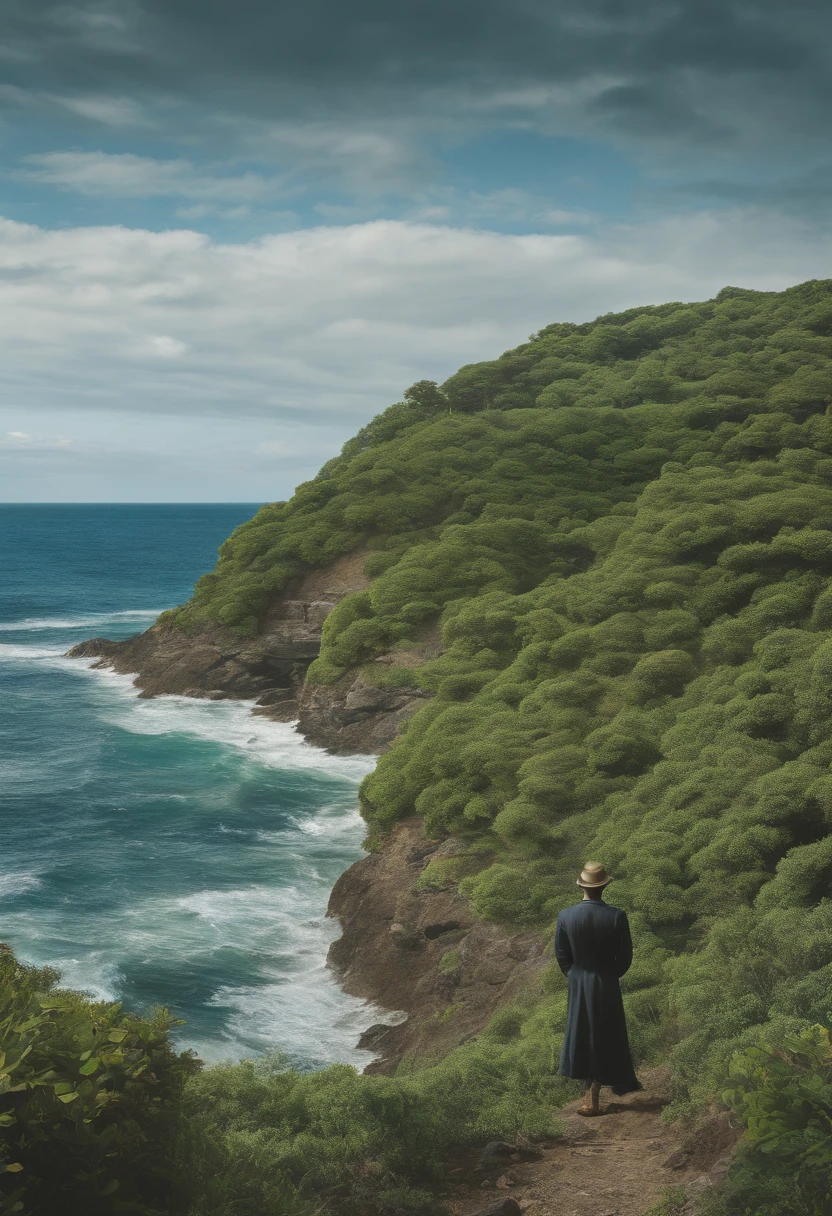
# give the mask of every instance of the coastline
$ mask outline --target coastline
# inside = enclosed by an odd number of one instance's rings
[[[479,920],[454,885],[423,887],[419,877],[429,862],[461,851],[461,841],[428,839],[415,816],[396,825],[379,850],[356,861],[339,876],[330,893],[327,915],[338,920],[343,933],[329,947],[327,961],[344,991],[390,1013],[392,1022],[376,1022],[361,1033],[357,1046],[377,1054],[364,1071],[391,1075],[402,1060],[434,1060],[481,1031],[499,1005],[539,986],[544,951],[539,932],[513,932],[503,926]],[[420,707],[428,693],[374,687],[352,672],[335,686],[310,686],[305,674],[319,651],[323,621],[341,597],[365,586],[362,554],[349,554],[324,570],[313,571],[274,600],[258,636],[247,640],[213,623],[188,634],[158,624],[121,642],[98,637],[73,646],[67,657],[93,659],[92,665],[132,676],[141,698],[176,695],[198,699],[252,701],[255,715],[293,726],[306,741],[339,756],[378,756],[391,747],[403,722]],[[413,665],[439,652],[435,637],[406,656]]]

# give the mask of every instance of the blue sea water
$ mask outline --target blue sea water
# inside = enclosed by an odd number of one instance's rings
[[[130,678],[91,669],[89,661],[63,658],[70,645],[92,636],[124,637],[147,627],[161,610],[186,600],[198,575],[213,565],[218,545],[256,509],[253,505],[10,505],[0,506],[0,935],[25,961],[58,967],[65,983],[140,1012],[160,1003],[185,1020],[177,1039],[209,1060],[237,1058],[277,1048],[303,1069],[339,1060],[362,1065],[371,1057],[353,1047],[360,1031],[379,1013],[342,992],[325,966],[326,949],[339,928],[324,916],[331,884],[361,852],[362,825],[357,810],[357,786],[373,760],[334,757],[305,743],[292,727],[251,716],[249,704],[168,697],[140,701]]]

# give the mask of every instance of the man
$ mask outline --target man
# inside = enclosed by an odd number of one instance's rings
[[[583,900],[561,912],[558,918],[555,941],[555,957],[562,971],[568,978],[568,1014],[559,1071],[563,1075],[584,1080],[588,1087],[587,1101],[578,1113],[590,1117],[600,1115],[600,1088],[608,1085],[619,1095],[642,1089],[632,1065],[619,980],[632,964],[632,942],[626,912],[603,903],[603,891],[612,879],[598,862],[588,862],[577,881],[583,892]]]

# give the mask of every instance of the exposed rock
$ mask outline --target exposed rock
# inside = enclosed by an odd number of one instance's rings
[[[506,1162],[535,1161],[541,1159],[543,1155],[540,1151],[524,1144],[501,1141],[492,1141],[487,1143],[481,1151],[478,1158],[476,1168],[477,1172],[490,1171],[505,1171]]]
[[[514,933],[506,927],[477,920],[458,890],[420,891],[415,886],[430,850],[420,820],[413,818],[396,826],[381,851],[358,861],[338,879],[331,894],[328,914],[340,917],[344,935],[330,946],[329,961],[339,971],[342,985],[353,994],[409,1015],[406,1021],[391,1028],[378,1044],[383,1057],[368,1066],[367,1072],[391,1074],[403,1056],[439,1055],[483,1030],[496,1006],[531,985],[544,961],[541,937],[535,932]],[[440,959],[449,951],[449,941],[459,953],[459,965],[450,975],[437,972]],[[419,943],[417,949],[402,949],[402,935],[410,932]],[[448,929],[431,937],[425,930]],[[504,977],[499,985],[493,981],[496,975]]]
[[[256,701],[254,713],[279,721],[299,721],[299,729],[310,742],[339,753],[377,754],[389,747],[401,724],[419,707],[427,694],[413,689],[379,688],[353,675],[335,686],[322,687],[306,685],[307,669],[319,653],[323,621],[342,598],[369,585],[363,570],[366,553],[360,551],[344,556],[324,569],[314,570],[286,587],[266,610],[259,635],[247,639],[216,623],[205,623],[188,632],[156,624],[144,633],[119,642],[99,637],[81,643],[69,650],[70,657],[98,659],[96,666],[109,667],[123,674],[133,674],[142,698],[170,694],[211,699],[239,699]]]
[[[666,1169],[679,1170],[687,1168],[690,1164],[693,1156],[692,1152],[688,1149],[683,1148],[675,1151],[662,1162],[662,1168]]]
[[[379,688],[366,683],[361,676],[349,675],[335,685],[305,685],[300,700],[298,717],[300,730],[309,741],[342,754],[358,753],[379,754],[388,748],[402,725],[423,703],[428,694],[420,690]]]
[[[456,931],[460,929],[460,924],[456,921],[442,922],[425,926],[423,930],[424,936],[429,940],[433,940],[447,933]]]
[[[358,1049],[368,1050],[376,1052],[383,1048],[384,1039],[395,1027],[385,1023],[376,1023],[365,1030],[360,1036],[357,1045]]]
[[[514,1198],[506,1197],[495,1202],[480,1210],[475,1216],[522,1216],[523,1210],[518,1202]]]
[[[515,1146],[503,1141],[491,1141],[485,1145],[480,1154],[477,1165],[478,1169],[490,1168],[494,1166],[495,1162],[510,1158],[515,1151]]]
[[[394,945],[400,949],[417,950],[424,944],[425,938],[422,931],[410,925],[395,923],[390,926],[388,932]]]

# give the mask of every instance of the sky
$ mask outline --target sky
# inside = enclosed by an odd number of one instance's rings
[[[436,0],[167,0],[0,0],[0,501],[266,501],[286,498],[360,427],[420,378],[442,381],[462,364],[496,356],[553,321],[582,321],[633,305],[708,298],[727,285],[774,291],[805,279],[832,277],[830,106],[832,102],[832,8],[823,0]]]

